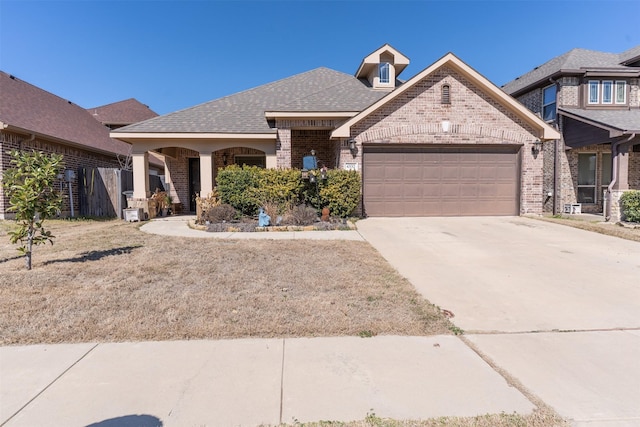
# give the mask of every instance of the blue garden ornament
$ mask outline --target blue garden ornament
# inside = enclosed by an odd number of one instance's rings
[[[270,219],[271,219],[269,215],[265,213],[263,208],[259,208],[259,214],[258,223],[259,227],[265,227],[270,225]]]

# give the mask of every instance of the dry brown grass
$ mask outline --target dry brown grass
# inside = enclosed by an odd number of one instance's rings
[[[323,421],[315,423],[309,423],[283,424],[279,427],[301,426],[308,427],[444,427],[442,426],[451,427],[567,427],[569,424],[551,410],[547,409],[537,409],[529,415],[511,414],[502,413],[500,414],[490,414],[474,417],[445,417],[422,420],[396,420],[378,417],[373,413],[368,414],[364,420],[352,422]]]
[[[544,216],[540,217],[533,217],[546,221],[581,229],[633,241],[640,241],[640,228],[625,227],[621,225],[599,221],[592,221],[564,216],[565,217],[559,217]]]
[[[294,240],[288,241],[193,239],[149,235],[140,231],[137,225],[116,220],[103,222],[82,220],[47,222],[56,237],[54,245],[39,246],[34,249],[33,271],[25,270],[23,260],[6,234],[12,222],[0,222],[0,344],[16,344],[266,337],[324,336],[371,334],[424,335],[449,333],[450,323],[404,279],[368,244],[363,242]]]

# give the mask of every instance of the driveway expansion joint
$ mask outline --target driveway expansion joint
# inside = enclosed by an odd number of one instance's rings
[[[67,368],[55,378],[34,396],[17,410],[0,425],[2,427],[6,425],[15,417],[28,406],[40,396],[74,367],[88,355],[96,348],[98,347],[100,343],[97,343],[93,346],[79,358],[75,361]]]

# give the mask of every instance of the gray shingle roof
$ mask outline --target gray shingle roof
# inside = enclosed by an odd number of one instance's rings
[[[265,111],[288,112],[328,112],[361,111],[388,93],[374,90],[367,83],[347,74],[322,67],[192,107],[118,129],[113,132],[207,133],[275,133],[274,129],[270,128],[265,117]]]
[[[603,68],[624,70],[629,68],[621,64],[626,60],[634,57],[634,53],[639,54],[636,50],[640,50],[640,45],[620,54],[581,49],[577,48],[556,57],[527,73],[503,85],[502,88],[507,94],[514,94],[523,89],[547,79],[551,76],[560,72],[573,72],[581,70]]]
[[[640,132],[640,110],[636,109],[630,110],[589,110],[566,108],[559,108],[560,115],[564,112],[601,124],[607,127],[616,129],[628,133]]]
[[[640,60],[640,45],[638,45],[620,54],[620,63],[622,64],[626,64],[634,62]]]

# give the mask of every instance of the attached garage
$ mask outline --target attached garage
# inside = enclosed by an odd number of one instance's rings
[[[363,146],[363,208],[366,216],[465,216],[520,215],[520,159],[521,145],[516,144],[502,145],[421,145],[376,144]]]

